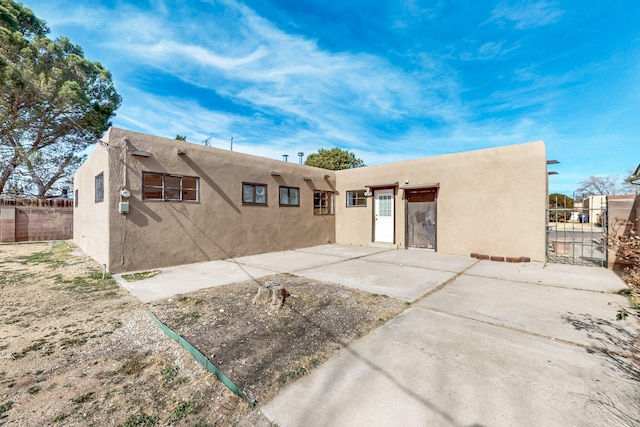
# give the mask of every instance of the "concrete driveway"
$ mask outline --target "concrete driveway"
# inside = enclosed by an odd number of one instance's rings
[[[395,250],[337,245],[323,246],[166,269],[157,277],[124,285],[143,300],[149,301],[201,288],[283,272],[341,284],[410,301],[411,307],[384,325],[346,347],[315,371],[294,383],[259,409],[278,426],[628,426],[640,424],[640,366],[639,357],[640,327],[636,318],[615,321],[618,308],[627,306],[626,299],[614,293],[625,285],[613,272],[598,268],[536,263],[508,264],[416,250]]]

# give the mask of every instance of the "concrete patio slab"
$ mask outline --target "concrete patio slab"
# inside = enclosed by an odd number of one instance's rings
[[[463,317],[501,325],[523,331],[614,351],[624,352],[629,350],[619,344],[635,338],[640,340],[634,319],[630,318],[624,321],[615,321],[617,311],[620,307],[628,305],[626,299],[619,295],[601,293],[519,282],[515,282],[475,276],[463,275],[435,294],[418,303],[418,306],[429,308]],[[592,334],[596,327],[602,334]]]
[[[224,285],[275,274],[273,271],[240,264],[229,261],[213,261],[160,269],[160,273],[156,276],[139,281],[128,282],[119,273],[113,276],[121,285],[142,302],[150,302],[211,287]]]
[[[414,249],[408,250],[394,250],[365,257],[366,261],[372,261],[397,265],[402,265],[453,272],[457,273],[463,271],[478,261],[474,258],[455,255],[444,254],[426,250]]]
[[[378,329],[345,348],[307,376],[294,383],[261,408],[267,417],[281,426],[425,426],[563,426],[638,425],[640,409],[640,394],[637,360],[632,358],[640,338],[640,325],[635,318],[615,322],[617,303],[626,308],[626,299],[612,293],[625,286],[615,274],[604,269],[535,263],[508,264],[420,251],[403,251],[375,248],[375,254],[358,247],[325,245],[317,247],[162,269],[160,275],[138,282],[124,282],[120,275],[114,276],[132,293],[145,302],[202,289],[285,272],[412,301],[443,284],[445,285]]]
[[[396,250],[392,249],[351,245],[337,244],[328,244],[326,245],[315,246],[306,248],[296,249],[296,251],[301,252],[315,254],[324,254],[334,256],[338,256],[346,258],[357,258],[378,253],[391,251],[392,252]]]
[[[623,281],[611,271],[604,268],[535,262],[525,263],[505,263],[490,261],[481,261],[466,272],[466,274],[497,278],[506,280],[538,283],[575,289],[591,290],[605,292],[615,292],[626,287]]]
[[[353,259],[330,265],[299,271],[296,274],[312,279],[340,284],[369,292],[392,297],[408,301],[413,301],[453,277],[455,273],[448,271],[432,270],[402,265],[389,266],[389,264],[365,259]]]
[[[288,251],[274,252],[235,258],[232,260],[243,265],[247,265],[272,271],[274,273],[292,273],[297,271],[320,266],[333,264],[344,260],[344,256],[321,254],[292,250]]]
[[[316,371],[294,383],[261,408],[263,413],[279,426],[437,426],[582,426],[625,425],[625,413],[633,416],[639,397],[637,383],[626,378],[613,361],[600,354],[593,354],[580,347],[415,306],[341,351]]]

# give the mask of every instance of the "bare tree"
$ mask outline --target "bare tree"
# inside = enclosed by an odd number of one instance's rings
[[[627,194],[633,193],[638,194],[640,191],[640,165],[636,168],[629,169],[626,173],[627,178],[623,182],[622,187],[622,191]]]
[[[576,193],[580,193],[586,195],[614,195],[619,191],[617,185],[618,177],[617,175],[597,176],[592,175],[587,179],[580,182],[579,186],[576,190]]]
[[[64,183],[61,182],[62,178],[74,176],[73,174],[84,160],[85,156],[77,155],[75,151],[75,145],[71,143],[60,143],[55,147],[47,147],[40,150],[29,157],[24,159],[24,165],[28,171],[29,176],[35,188],[37,197],[42,198],[49,194],[51,190],[55,188],[59,192]],[[57,189],[55,184],[59,184]]]

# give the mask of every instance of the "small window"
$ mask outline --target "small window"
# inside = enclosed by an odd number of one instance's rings
[[[182,180],[181,190],[182,192],[182,200],[187,201],[198,201],[198,179],[193,177],[183,177]]]
[[[181,177],[177,176],[168,176],[164,175],[164,199],[166,200],[179,201],[181,198]]]
[[[99,175],[95,176],[95,203],[103,202],[104,200],[104,174],[102,171]]]
[[[330,215],[334,214],[334,193],[329,191],[314,190],[314,214],[321,215]]]
[[[242,200],[243,204],[267,205],[267,185],[262,184],[242,183]]]
[[[183,202],[181,201],[195,202],[199,201],[199,178],[161,173],[143,172],[143,200],[150,200],[173,201]]]
[[[77,188],[74,192],[74,206],[77,207],[78,207],[78,192]]]
[[[279,202],[280,206],[300,206],[299,201],[299,188],[291,187],[279,187]]]
[[[366,203],[365,190],[357,190],[353,191],[346,191],[346,207],[366,207]]]

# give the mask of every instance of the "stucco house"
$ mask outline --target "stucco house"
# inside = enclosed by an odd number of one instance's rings
[[[543,261],[545,256],[545,211],[547,200],[547,173],[545,145],[542,141],[338,171],[333,171],[239,153],[111,127],[101,142],[75,175],[74,243],[114,273],[198,262],[333,243],[388,247],[396,249],[418,248],[468,256],[473,253],[502,257],[523,257]]]

